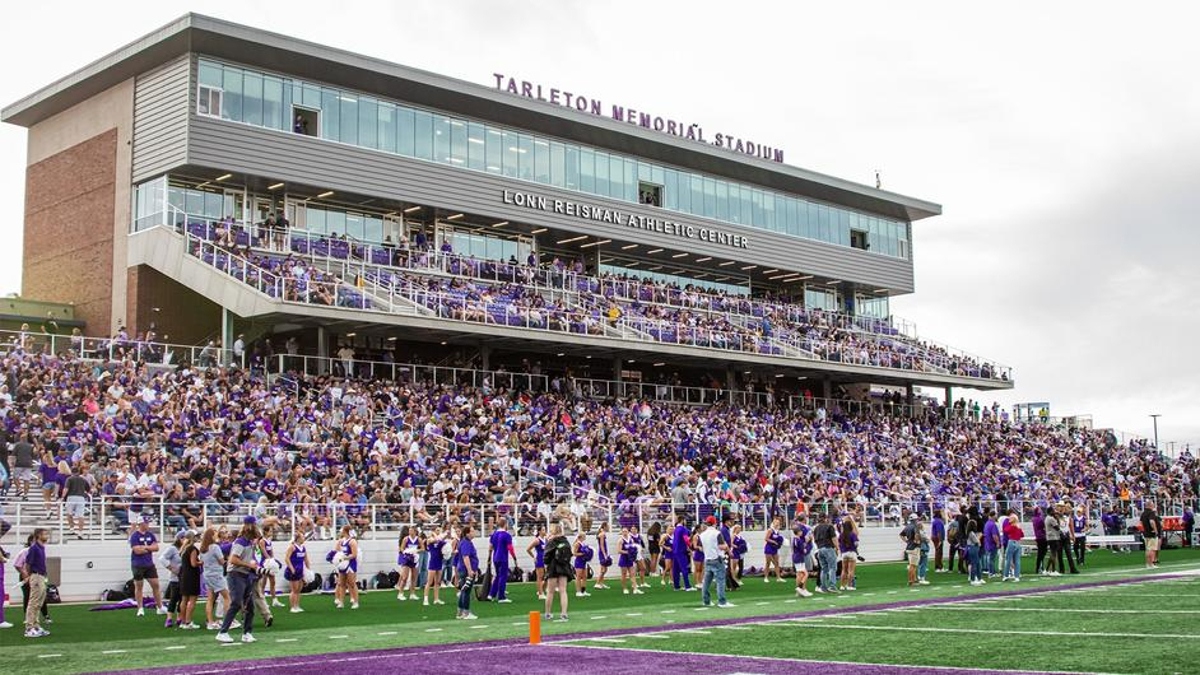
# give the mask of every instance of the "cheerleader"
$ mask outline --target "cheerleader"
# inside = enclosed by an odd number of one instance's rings
[[[285,554],[286,569],[283,575],[290,585],[289,602],[291,613],[300,613],[304,611],[300,604],[300,599],[306,579],[311,572],[305,544],[305,533],[297,528],[296,533]]]
[[[635,575],[634,584],[636,588],[646,588],[651,586],[646,580],[649,555],[645,539],[640,533],[640,529],[636,524],[630,527],[630,533],[631,541],[635,548],[635,562],[633,570]]]
[[[609,554],[608,545],[609,524],[606,522],[600,524],[599,530],[597,536],[597,556],[600,569],[595,583],[593,589],[606,589],[609,587],[604,583],[607,570],[612,566],[613,560]]]
[[[267,549],[265,545],[268,531],[271,526],[267,525],[260,532],[261,536],[255,543],[253,554],[257,566],[256,571],[256,577],[252,586],[250,599],[254,607],[256,614],[262,616],[265,627],[271,627],[273,623],[273,614],[265,598],[264,592],[266,579],[273,576],[273,567],[279,565],[277,561],[267,555]],[[247,520],[254,519],[251,515]]]
[[[661,535],[659,545],[661,553],[660,558],[662,568],[660,580],[660,585],[666,586],[668,578],[672,578],[673,548],[673,535],[669,532],[665,532]]]
[[[273,545],[273,538],[275,527],[274,523],[269,523],[263,526],[263,536],[261,544],[264,560],[275,560]],[[271,607],[282,607],[285,605],[277,598],[277,580],[274,571],[269,571],[263,577],[265,595],[271,598]]]
[[[644,593],[637,584],[635,578],[634,567],[638,561],[638,547],[628,528],[623,528],[620,536],[618,565],[621,575],[621,583],[623,594],[630,594],[632,588],[632,594],[640,594]]]
[[[777,582],[783,582],[782,573],[778,553],[784,542],[784,537],[780,530],[782,526],[781,518],[775,517],[765,533],[765,539],[764,554],[765,558],[764,583],[770,582],[770,574],[774,567]]]
[[[705,557],[702,545],[700,539],[700,535],[706,528],[705,523],[699,523],[692,532],[690,542],[693,573],[693,579],[703,580],[704,576],[704,563]]]
[[[581,531],[577,536],[573,546],[573,564],[577,591],[576,592],[576,597],[588,597],[591,595],[586,590],[586,581],[588,568],[588,564],[591,560],[594,554],[592,550],[586,543],[586,535]]]
[[[748,551],[748,544],[746,540],[742,535],[743,529],[741,525],[734,525],[731,531],[731,572],[735,580],[740,582],[742,577],[744,565],[745,557]]]
[[[792,560],[796,575],[796,581],[795,594],[801,597],[809,597],[813,594],[806,589],[806,584],[812,564],[813,542],[810,528],[805,524],[805,517],[802,513],[798,517],[798,521],[793,527],[793,534],[791,542]]]
[[[433,604],[438,605],[446,604],[440,598],[440,591],[442,584],[443,569],[445,565],[445,547],[446,541],[440,529],[436,527],[427,539],[424,545],[428,555],[427,579],[423,592],[423,606],[429,606],[430,602],[429,597],[431,589],[433,594]]]
[[[405,590],[409,591],[408,600],[414,601],[419,600],[416,593],[417,573],[417,560],[423,545],[416,527],[409,526],[406,530],[406,534],[400,538],[398,545],[397,567],[399,572],[397,600],[405,600]]]
[[[350,525],[346,525],[341,528],[339,537],[336,543],[334,559],[340,558],[335,568],[337,573],[337,584],[335,590],[335,608],[344,608],[344,598],[348,593],[350,597],[352,610],[359,608],[359,594],[356,577],[358,566],[358,544],[353,530]]]
[[[534,558],[534,568],[536,580],[537,598],[544,601],[546,595],[546,591],[545,587],[546,581],[545,551],[547,542],[545,526],[539,526],[535,537],[527,549],[527,554]]]

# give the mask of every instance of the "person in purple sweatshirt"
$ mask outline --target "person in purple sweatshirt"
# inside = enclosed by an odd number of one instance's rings
[[[1045,518],[1044,512],[1042,506],[1035,507],[1034,514],[1032,518],[1032,524],[1037,550],[1035,569],[1040,575],[1044,570],[1044,563],[1048,548],[1048,542],[1046,537]]]
[[[511,601],[506,594],[506,587],[510,571],[509,560],[511,559],[514,567],[518,564],[511,535],[507,531],[506,522],[502,519],[497,522],[496,528],[489,540],[489,557],[494,567],[494,576],[488,596],[489,601],[494,600],[499,603],[510,603]]]
[[[683,590],[688,591],[694,591],[690,578],[690,569],[689,554],[691,550],[690,541],[690,534],[683,517],[679,516],[676,521],[676,525],[672,535],[672,581],[675,590],[681,590],[681,581]]]
[[[986,515],[986,520],[983,530],[983,570],[990,577],[999,576],[1000,570],[999,564],[1000,538],[1000,529],[996,521],[996,514],[994,510],[989,510]]]

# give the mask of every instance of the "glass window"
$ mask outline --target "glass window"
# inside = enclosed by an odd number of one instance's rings
[[[378,105],[374,99],[363,97],[358,101],[358,124],[359,144],[366,148],[378,149],[379,145],[378,131],[379,117]]]
[[[403,107],[397,107],[396,111],[397,129],[397,151],[400,155],[411,157],[416,156],[415,141],[415,113],[411,108]]]
[[[345,233],[349,238],[360,241],[364,239],[364,219],[362,215],[358,214],[348,213],[345,217]]]
[[[333,90],[323,90],[321,94],[320,116],[321,132],[321,137],[337,141],[340,137],[340,107],[337,92]]]
[[[716,205],[715,218],[727,221],[729,218],[729,187],[727,181],[717,181],[715,186],[716,190]]]
[[[450,150],[449,161],[456,166],[464,166],[467,162],[468,152],[467,131],[468,131],[466,122],[452,118],[450,121]]]
[[[580,191],[591,193],[595,191],[595,152],[587,148],[580,148]]]
[[[716,214],[716,180],[706,177],[703,180],[704,200],[705,198],[703,212],[704,217],[714,218]]]
[[[415,157],[427,160],[433,159],[433,118],[432,114],[424,111],[417,110],[415,113]]]
[[[620,199],[624,198],[625,191],[624,176],[624,160],[619,157],[610,155],[610,195],[614,198]]]
[[[306,229],[317,234],[326,234],[328,231],[326,225],[326,212],[322,209],[310,208],[306,208]]]
[[[580,149],[574,145],[566,145],[564,148],[564,154],[565,176],[564,187],[571,189],[581,189],[580,178]]]
[[[397,110],[392,104],[385,102],[378,102],[378,149],[393,153],[397,153]]]
[[[341,118],[339,127],[340,133],[337,137],[343,143],[358,144],[358,97],[341,92],[338,96]]]
[[[243,110],[242,106],[243,96],[243,76],[241,70],[226,68],[223,79],[223,88],[224,92],[223,99],[224,110],[223,117],[235,121],[242,121]]]
[[[302,105],[315,109],[321,110],[323,105],[326,101],[324,94],[321,89],[313,85],[304,84],[302,88]]]
[[[566,150],[564,144],[557,142],[551,142],[550,147],[550,184],[556,187],[566,187],[566,175],[565,164]]]
[[[485,141],[486,145],[486,164],[485,169],[487,172],[497,174],[502,173],[506,149],[504,143],[504,139],[501,132],[492,128],[488,128]]]
[[[198,74],[198,84],[218,88],[223,88],[222,72],[223,68],[221,66],[209,62],[201,61],[199,65]]]
[[[434,161],[442,163],[450,163],[451,159],[450,151],[451,141],[451,121],[449,117],[442,115],[434,115],[433,122],[433,157]]]
[[[346,214],[338,211],[327,211],[326,222],[326,233],[330,235],[342,235],[346,233]]]
[[[467,136],[468,143],[467,152],[468,167],[474,170],[480,171],[484,171],[487,163],[487,156],[486,129],[484,125],[474,122],[468,123]]]
[[[244,76],[243,85],[243,122],[261,127],[263,123],[262,105],[263,89],[262,76],[248,71]]]
[[[290,128],[284,113],[286,107],[283,99],[284,89],[282,80],[274,77],[265,77],[263,81],[263,123],[266,127],[279,130]]]
[[[518,143],[519,151],[518,155],[519,169],[519,177],[524,180],[532,181],[534,178],[534,163],[535,159],[533,138],[527,134],[518,134]]]
[[[534,174],[533,179],[539,183],[550,184],[550,142],[539,139],[534,139],[533,144],[534,166]]]
[[[595,152],[595,166],[594,170],[596,179],[595,188],[595,194],[608,196],[609,192],[609,154],[601,152]]]
[[[519,141],[519,135],[514,132],[502,131],[503,159],[503,175],[511,177],[519,177],[519,158],[520,154]]]

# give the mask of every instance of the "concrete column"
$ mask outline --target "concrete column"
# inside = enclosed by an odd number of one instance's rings
[[[614,357],[612,363],[612,379],[617,382],[614,394],[623,397],[626,395],[625,388],[623,381],[622,372],[624,363],[622,357]]]
[[[228,309],[223,307],[221,311],[221,317],[222,321],[221,330],[221,338],[222,358],[220,359],[222,363],[231,363],[232,359],[231,352],[235,338],[234,327],[234,323],[235,315]]]
[[[481,369],[486,371],[491,370],[490,361],[490,357],[492,352],[492,348],[489,345],[481,344],[480,349]]]
[[[736,372],[733,366],[728,366],[726,369],[726,398],[730,403],[734,403],[734,392],[736,388]]]
[[[830,379],[826,377],[822,379],[822,397],[825,399],[830,399],[832,396],[832,383]]]
[[[327,374],[329,371],[329,363],[327,359],[331,356],[328,331],[324,326],[317,326],[317,356],[320,357],[317,362],[316,373],[321,374]]]
[[[953,400],[952,387],[946,385],[945,390],[945,397],[946,417],[948,419],[953,417]]]
[[[914,387],[912,383],[908,383],[906,386],[906,401],[907,405],[911,408],[915,402],[915,398]]]

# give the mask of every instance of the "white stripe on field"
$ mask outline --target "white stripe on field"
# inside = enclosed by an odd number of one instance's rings
[[[1104,632],[1029,631],[926,627],[879,626],[846,624],[821,624],[823,625],[797,623],[797,625],[827,629],[846,629],[911,632],[948,633],[992,635],[1017,635],[1108,638],[1157,639],[1200,639],[1200,634],[1164,634]]]
[[[108,655],[115,654],[122,654],[127,653],[128,650],[120,649],[115,649],[111,650],[105,650],[100,653]]]
[[[624,643],[627,641],[621,638],[601,637],[595,638],[587,638],[588,641],[595,642],[618,643]]]
[[[289,643],[296,642],[299,640],[296,638],[280,638],[275,641],[278,643]]]
[[[399,633],[396,631],[384,631],[376,633],[379,636],[389,636],[396,635]]]
[[[44,654],[38,655],[38,658],[52,658],[61,657],[63,653],[51,653],[49,654]]]
[[[1195,615],[1200,614],[1200,610],[1165,610],[1149,609],[1145,610],[1117,609],[1050,608],[1042,607],[957,607],[950,605],[936,605],[929,608],[945,610],[972,611],[1017,612],[1044,612],[1077,613],[1128,614],[1174,614]]]
[[[172,645],[164,648],[164,649],[169,651],[174,650],[181,650],[186,649],[186,645]]]

